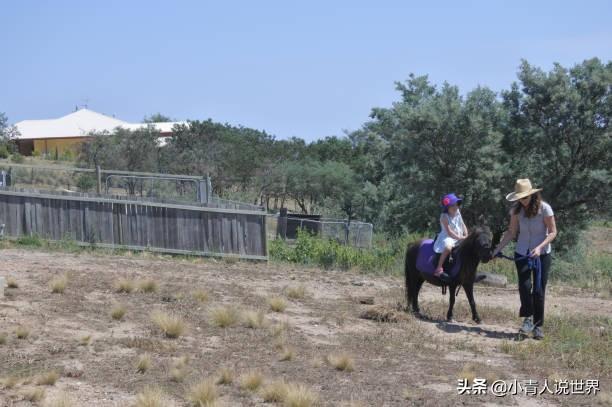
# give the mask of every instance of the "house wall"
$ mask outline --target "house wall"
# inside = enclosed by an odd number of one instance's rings
[[[62,156],[67,151],[71,151],[74,156],[80,150],[80,146],[89,139],[86,137],[77,137],[75,138],[65,138],[43,139],[34,139],[34,152],[41,154],[47,154],[52,156],[53,159],[57,153],[58,158]]]

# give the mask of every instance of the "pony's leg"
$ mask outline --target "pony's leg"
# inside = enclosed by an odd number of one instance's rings
[[[463,286],[471,309],[473,321],[477,323],[481,323],[481,319],[479,316],[477,312],[473,294],[473,284],[465,284]]]
[[[449,306],[447,314],[447,321],[452,322],[453,320],[453,310],[455,302],[456,296],[456,286],[457,285],[453,284],[449,286],[449,291],[450,297],[449,302]]]
[[[413,311],[416,315],[420,315],[420,311],[418,303],[418,296],[424,280],[420,275],[417,275],[414,282],[414,291],[412,299],[412,307]]]

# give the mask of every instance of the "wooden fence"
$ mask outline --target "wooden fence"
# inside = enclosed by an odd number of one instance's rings
[[[37,235],[44,239],[55,240],[70,239],[81,245],[139,250],[147,250],[170,253],[228,257],[263,260],[267,260],[266,223],[266,213],[262,211],[134,200],[76,194],[61,194],[48,191],[34,192],[0,187],[0,223],[4,225],[4,235],[11,237]]]

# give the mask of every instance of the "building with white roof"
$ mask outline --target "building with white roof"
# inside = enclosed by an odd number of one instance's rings
[[[174,125],[187,123],[182,122],[136,123],[130,123],[85,108],[56,119],[38,120],[25,120],[14,124],[20,134],[15,138],[21,155],[30,155],[34,153],[45,154],[62,155],[67,151],[76,152],[82,143],[91,139],[91,132],[112,132],[118,128],[134,130],[148,126],[153,126],[165,137],[171,135]]]

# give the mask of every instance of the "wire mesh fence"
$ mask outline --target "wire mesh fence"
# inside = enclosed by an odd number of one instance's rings
[[[321,238],[334,240],[341,244],[348,245],[360,248],[371,248],[373,236],[373,225],[369,223],[353,220],[326,218],[310,219],[306,218],[287,216],[287,224],[284,232],[286,239],[290,242],[296,239],[298,231],[306,231]],[[281,238],[279,223],[280,215],[268,215],[268,239],[274,239]]]

